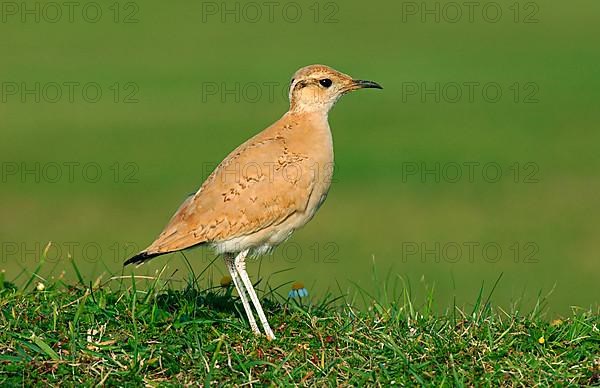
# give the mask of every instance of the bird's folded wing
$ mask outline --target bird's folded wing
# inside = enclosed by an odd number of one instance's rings
[[[251,234],[273,225],[277,225],[296,212],[302,212],[306,209],[317,175],[307,156],[290,152],[281,138],[252,139],[231,153],[208,178],[196,194],[187,198],[174,215],[158,238],[146,251],[151,252],[169,252],[182,249],[205,242],[222,241]]]

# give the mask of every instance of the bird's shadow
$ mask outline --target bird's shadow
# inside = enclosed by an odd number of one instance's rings
[[[242,303],[238,296],[232,295],[233,287],[221,288],[223,287],[200,290],[190,287],[183,290],[166,290],[156,296],[156,301],[157,307],[173,316],[174,318],[180,316],[183,320],[192,319],[214,319],[221,314],[231,314],[236,315],[241,318],[245,318],[245,315]],[[274,312],[279,311],[286,307],[273,298],[261,297],[261,303],[265,311]]]

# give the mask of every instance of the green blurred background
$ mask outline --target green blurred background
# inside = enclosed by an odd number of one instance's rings
[[[60,17],[43,2],[4,2],[0,22],[1,131],[0,234],[2,245],[0,264],[9,280],[23,281],[36,266],[47,242],[54,242],[41,275],[76,279],[66,256],[72,255],[88,279],[122,274],[121,260],[150,243],[188,193],[195,191],[216,164],[236,146],[280,117],[288,109],[284,91],[294,71],[307,64],[324,63],[358,78],[374,80],[386,87],[383,91],[366,90],[342,98],[330,115],[336,154],[336,175],[327,201],[314,220],[272,255],[261,260],[260,277],[283,270],[268,281],[274,285],[296,280],[303,281],[312,295],[353,287],[352,281],[369,290],[379,285],[372,279],[373,262],[381,278],[403,276],[420,296],[432,286],[439,306],[473,303],[483,281],[488,289],[503,274],[492,301],[508,308],[513,303],[529,304],[554,289],[548,301],[552,313],[565,313],[571,307],[597,305],[599,293],[600,209],[599,99],[600,95],[599,2],[593,0],[572,2],[478,2],[471,17],[463,5],[461,17],[456,15],[456,3],[375,1],[242,3],[166,1],[76,3],[72,17],[64,6]],[[152,274],[168,262],[164,277],[185,278],[188,272],[179,254],[162,257],[134,271],[138,274]],[[207,266],[213,254],[201,248],[187,254],[197,273]],[[503,95],[494,103],[495,88],[483,93],[483,84],[499,87]],[[216,284],[223,270],[220,261],[210,271]],[[251,276],[256,280],[259,264],[249,264]],[[470,100],[466,83],[478,83]],[[462,176],[455,181],[456,165],[462,166]],[[476,163],[472,178],[465,163]],[[455,98],[456,84],[461,85],[462,97]],[[74,82],[72,99],[68,94],[68,82]],[[494,23],[498,8],[503,15]],[[63,93],[56,97],[56,83]]]

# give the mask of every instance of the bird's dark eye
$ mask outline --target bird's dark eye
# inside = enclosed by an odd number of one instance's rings
[[[321,85],[326,88],[330,87],[332,84],[332,80],[330,79],[327,78],[319,80],[320,85]]]

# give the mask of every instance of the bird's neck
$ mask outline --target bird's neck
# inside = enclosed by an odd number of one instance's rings
[[[331,130],[328,121],[327,112],[319,111],[311,112],[288,112],[282,119],[282,125],[278,126],[288,132],[289,141],[296,141],[304,143],[311,143],[310,149],[313,154],[323,156],[324,160],[319,162],[332,162],[333,158],[333,142]]]
[[[292,126],[302,123],[308,124],[309,127],[317,128],[328,131],[330,130],[328,120],[328,110],[290,110],[284,115],[282,119],[288,122],[293,124]]]
[[[329,112],[333,106],[335,102],[330,100],[320,101],[316,101],[312,100],[308,101],[304,101],[300,99],[292,99],[290,105],[289,112],[292,112],[300,114],[303,113],[320,114],[327,118]]]

